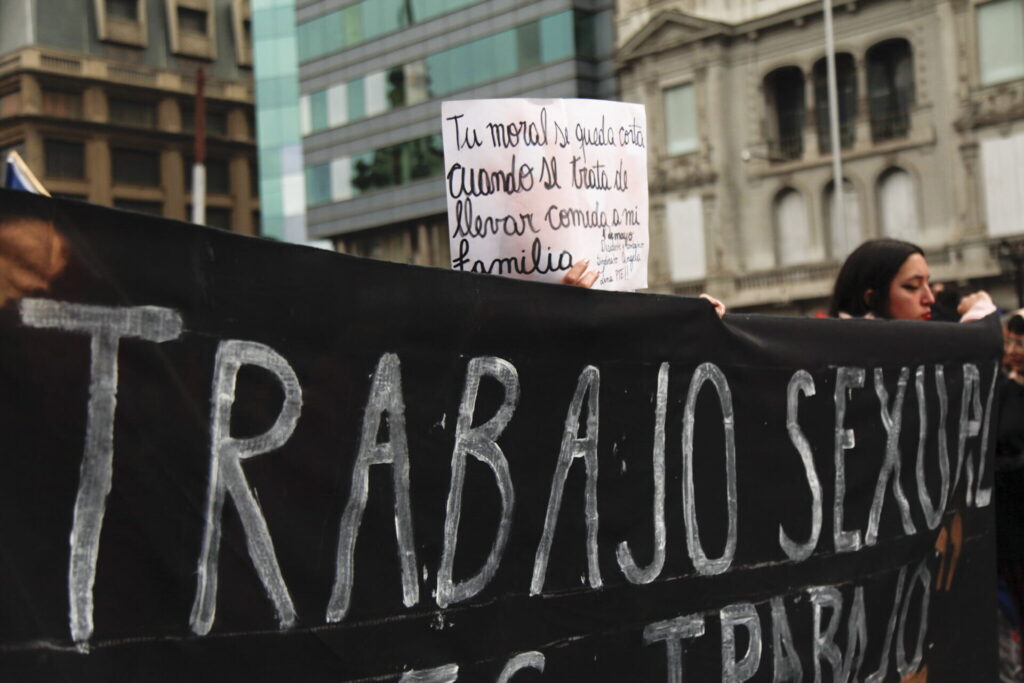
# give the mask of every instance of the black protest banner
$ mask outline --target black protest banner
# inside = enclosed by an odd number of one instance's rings
[[[991,451],[993,387],[1000,347],[996,325],[817,320],[735,315],[720,322],[702,300],[591,291],[363,260],[127,213],[15,193],[0,195],[0,382],[0,549],[0,670],[5,680],[606,681],[989,680],[994,676],[995,622]]]

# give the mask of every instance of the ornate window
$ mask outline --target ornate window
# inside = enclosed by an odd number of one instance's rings
[[[777,240],[778,263],[782,266],[801,264],[824,260],[824,251],[822,242],[817,232],[810,223],[806,201],[801,193],[791,187],[782,190],[776,195],[773,210]]]
[[[693,84],[685,84],[664,90],[664,97],[666,141],[666,150],[669,155],[687,154],[697,151],[699,147],[695,98],[695,89]]]
[[[852,55],[845,53],[836,54],[836,75],[838,95],[839,123],[840,142],[843,149],[852,147],[855,141],[856,133],[857,103],[857,77],[855,63]],[[818,138],[819,151],[823,154],[831,154],[831,147],[827,79],[827,66],[826,59],[822,58],[815,65],[813,71],[815,103],[815,120]]]
[[[829,254],[834,260],[842,261],[863,239],[863,230],[861,225],[859,201],[853,183],[844,178],[843,185],[842,205],[844,221],[843,231],[840,227],[837,212],[839,207],[836,201],[834,181],[830,181],[825,188],[825,222],[828,227],[829,243]]]
[[[781,160],[800,159],[803,155],[803,135],[806,117],[805,80],[802,71],[794,66],[778,68],[764,78],[764,88],[768,117],[768,139],[772,157]]]
[[[869,102],[872,137],[875,142],[904,137],[909,134],[911,111],[915,97],[913,62],[910,44],[904,39],[894,39],[877,44],[867,51]]]
[[[883,234],[887,236],[905,240],[916,243],[921,241],[921,229],[918,212],[917,193],[913,177],[904,169],[896,167],[888,170],[881,175],[878,182],[879,215]]]

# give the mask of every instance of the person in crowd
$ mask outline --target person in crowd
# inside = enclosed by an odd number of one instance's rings
[[[997,593],[1006,625],[1000,624],[1000,663],[1014,665],[1018,676],[1010,680],[1021,680],[1021,657],[1019,637],[1009,652],[1003,653],[1003,633],[1009,628],[1014,633],[1020,633],[1021,617],[1024,612],[1024,308],[1009,314],[1004,321],[1004,339],[1003,372],[997,387],[998,405],[995,417],[995,449],[994,502],[997,536],[997,563],[999,586]]]
[[[600,272],[596,270],[588,270],[589,266],[589,260],[585,259],[577,262],[573,265],[560,282],[564,284],[578,286],[586,288],[591,288],[598,280]],[[723,317],[727,310],[725,304],[706,293],[701,293],[700,298],[707,300],[713,307],[719,318]]]
[[[949,283],[938,283],[932,285],[932,290],[936,300],[932,307],[932,321],[957,322],[960,318],[960,314],[956,311],[962,298],[958,288],[954,285]]]
[[[1017,610],[1024,613],[1024,308],[1007,315],[1004,326],[1004,373],[1000,378],[997,393],[999,403],[996,415],[995,464],[995,502],[997,533],[997,554],[1000,577],[1007,583],[1016,600]]]
[[[1021,660],[1019,647],[1020,617],[1024,593],[1024,375],[1024,335],[1024,317],[1018,316],[1012,327],[1007,327],[1004,362],[1013,368],[1002,382],[1020,382],[1011,391],[1001,390],[996,451],[995,498],[999,568],[998,594],[1000,598],[997,614],[1001,646],[999,660],[1001,669],[1009,673],[1005,680],[1020,680]],[[928,265],[921,247],[905,241],[887,238],[865,241],[847,257],[837,277],[829,310],[831,317],[907,320],[957,319],[966,322],[982,318],[996,311],[990,296],[982,290],[961,298],[955,292],[946,303],[947,311],[933,310],[937,299],[931,285]]]
[[[843,264],[836,280],[829,308],[829,316],[843,318],[876,318],[902,320],[931,320],[935,296],[931,288],[929,268],[922,249],[911,243],[889,237],[865,241],[851,253]],[[996,311],[990,296],[983,290],[961,298],[957,311],[962,323],[982,318]]]

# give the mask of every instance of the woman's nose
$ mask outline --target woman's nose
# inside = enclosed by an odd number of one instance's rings
[[[934,294],[929,286],[925,284],[924,291],[924,302],[926,305],[930,305],[934,304],[935,300]]]

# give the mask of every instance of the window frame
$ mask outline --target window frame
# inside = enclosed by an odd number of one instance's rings
[[[836,52],[836,76],[839,114],[838,118],[841,150],[848,150],[855,147],[857,140],[857,126],[859,119],[859,107],[860,97],[856,56],[852,52],[845,50]],[[814,62],[811,69],[811,77],[814,100],[814,125],[818,140],[818,153],[822,156],[831,156],[831,139],[828,100],[828,79],[827,56],[824,56]],[[852,102],[843,96],[852,90]],[[851,107],[844,111],[844,103]],[[850,91],[844,92],[845,85]]]
[[[770,206],[776,267],[785,269],[820,263],[829,258],[824,236],[816,222],[812,207],[812,195],[800,184],[790,183],[779,188],[771,197]],[[808,241],[799,257],[787,260],[787,253],[783,247],[783,235],[792,223],[780,221],[784,199],[790,196],[796,197],[799,201],[800,212],[806,232],[805,236]]]
[[[110,150],[111,168],[111,183],[116,186],[125,186],[159,189],[163,186],[162,162],[160,150],[141,147],[135,147],[111,146]],[[152,155],[155,160],[155,182],[139,182],[141,174],[133,173],[128,174],[129,180],[119,178],[117,171],[117,157],[119,153]]]
[[[165,5],[167,17],[167,26],[170,50],[173,54],[204,59],[212,61],[217,58],[215,7],[212,0],[165,0]],[[200,34],[182,31],[178,19],[179,9],[183,9],[204,12],[206,16],[206,34]]]
[[[48,180],[69,180],[78,181],[85,180],[87,175],[86,162],[86,148],[85,141],[80,139],[59,137],[45,137],[43,141],[43,169],[45,176]],[[51,164],[51,149],[49,148],[51,144],[60,144],[78,147],[81,152],[80,160],[81,166],[81,173],[78,175],[67,175],[63,174],[57,175],[52,172],[54,167]]]
[[[249,0],[232,0],[232,30],[234,39],[235,55],[237,65],[245,67],[253,67],[252,24],[251,6]],[[246,23],[250,28],[246,31]]]
[[[136,97],[127,96],[123,97],[116,93],[108,96],[107,119],[110,124],[115,125],[147,130],[152,130],[158,128],[158,104],[153,101],[149,101]],[[138,112],[142,112],[145,108],[150,111],[152,115],[152,119],[150,123],[136,123],[122,119],[115,119],[114,112],[115,108],[114,104],[115,102],[138,107]]]
[[[977,0],[972,5],[971,20],[973,24],[972,39],[974,43],[973,57],[975,68],[975,82],[982,88],[996,87],[1003,84],[1010,83],[1024,79],[1024,75],[1011,78],[988,82],[984,81],[981,53],[982,42],[980,32],[979,12],[984,6],[993,4],[1001,0]],[[1024,0],[1018,0],[1022,6],[1024,11]]]
[[[107,0],[93,0],[98,39],[102,41],[135,47],[144,47],[148,46],[147,2],[143,0],[135,0],[137,11],[137,19],[133,21],[120,17],[111,15],[107,11]]]
[[[924,210],[923,185],[915,167],[904,163],[897,164],[886,164],[874,178],[875,211],[877,218],[877,226],[878,234],[883,237],[893,237],[906,240],[926,247],[930,246],[928,237],[926,216]],[[886,211],[886,198],[883,194],[883,188],[897,173],[903,173],[909,180],[909,200],[907,206],[912,208],[915,217],[914,234],[896,234],[892,229],[891,217]]]
[[[701,145],[698,99],[698,91],[696,82],[692,80],[687,80],[667,84],[661,88],[662,110],[665,122],[664,129],[664,140],[666,155],[670,157],[684,156],[699,153]],[[688,87],[692,90],[694,134],[693,135],[693,149],[686,149],[674,152],[670,150],[671,141],[669,133],[669,127],[668,96],[669,92],[683,89]]]
[[[800,66],[790,63],[777,66],[766,73],[761,80],[765,112],[768,119],[766,134],[772,161],[782,163],[802,160],[808,152],[805,140],[808,124],[808,108],[806,88],[808,76]],[[793,89],[799,98],[799,106],[780,108],[779,83],[787,74],[793,74],[794,81],[799,76],[799,87]],[[799,126],[793,126],[792,135],[783,136],[784,128],[789,128],[789,122],[783,123],[782,112],[796,114],[799,119]]]
[[[873,43],[865,51],[864,61],[867,90],[865,94],[868,105],[868,121],[872,143],[876,144],[909,138],[913,127],[914,110],[917,106],[918,96],[917,62],[913,42],[904,36],[897,36]],[[884,61],[875,57],[887,49],[892,51],[895,46],[901,44],[906,47],[906,57],[910,78],[909,87],[901,93],[898,82],[898,71],[900,64],[897,60]],[[876,94],[883,91],[873,76],[873,67],[876,63],[885,67],[885,80],[881,85],[886,85],[884,98]],[[899,108],[900,99],[905,97],[906,101],[904,108]]]

